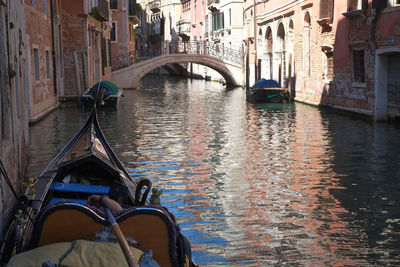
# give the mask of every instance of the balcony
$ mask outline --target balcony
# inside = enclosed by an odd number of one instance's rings
[[[92,8],[90,15],[96,18],[97,20],[102,21],[108,21],[109,19],[109,5],[107,0],[98,0],[98,5]]]
[[[149,8],[153,13],[157,13],[160,12],[160,8],[161,4],[159,0],[155,0],[157,1],[153,1],[149,3]]]
[[[190,21],[182,20],[181,20],[177,22],[178,34],[179,36],[184,37],[189,37],[190,35],[190,29],[191,25]]]
[[[213,13],[217,13],[219,10],[219,2],[221,1],[217,0],[207,0],[207,8]]]

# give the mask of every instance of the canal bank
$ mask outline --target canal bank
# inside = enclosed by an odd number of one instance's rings
[[[127,90],[117,111],[99,113],[100,123],[106,137],[133,179],[149,178],[154,185],[163,189],[162,201],[176,216],[182,230],[192,241],[194,260],[203,266],[317,265],[322,266],[344,263],[354,266],[398,265],[398,232],[400,228],[397,208],[400,203],[399,164],[397,159],[400,136],[398,124],[377,123],[298,103],[253,105],[245,102],[244,89],[225,90],[221,84],[195,80],[151,76],[143,79],[138,90]],[[37,144],[31,151],[29,175],[36,176],[84,122],[88,113],[82,113],[73,103],[68,103],[31,127],[31,142]]]

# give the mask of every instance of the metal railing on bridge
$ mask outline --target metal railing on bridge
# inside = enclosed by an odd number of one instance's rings
[[[243,50],[235,50],[224,46],[220,44],[214,44],[204,41],[173,42],[165,41],[164,42],[148,45],[136,50],[135,52],[128,53],[112,58],[112,71],[117,70],[128,66],[138,62],[158,56],[172,54],[198,54],[214,56],[224,61],[241,66],[243,65]]]

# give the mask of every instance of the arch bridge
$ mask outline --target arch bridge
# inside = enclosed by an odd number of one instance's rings
[[[227,85],[236,86],[241,86],[243,82],[243,52],[224,47],[219,44],[211,44],[205,41],[177,42],[173,42],[165,41],[145,48],[140,50],[135,54],[137,62],[133,62],[134,54],[130,53],[118,57],[112,58],[112,70],[111,80],[123,88],[137,88],[140,80],[149,72],[157,68],[163,67],[170,72],[174,69],[177,72],[181,72],[183,68],[179,63],[195,63],[209,67],[221,74]]]

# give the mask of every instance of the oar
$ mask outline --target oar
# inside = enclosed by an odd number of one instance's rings
[[[107,207],[103,206],[105,211],[107,220],[111,224],[112,228],[112,229],[118,240],[120,246],[124,254],[126,260],[129,266],[130,267],[139,267],[137,261],[133,255],[133,254],[121,230],[112,213]]]

